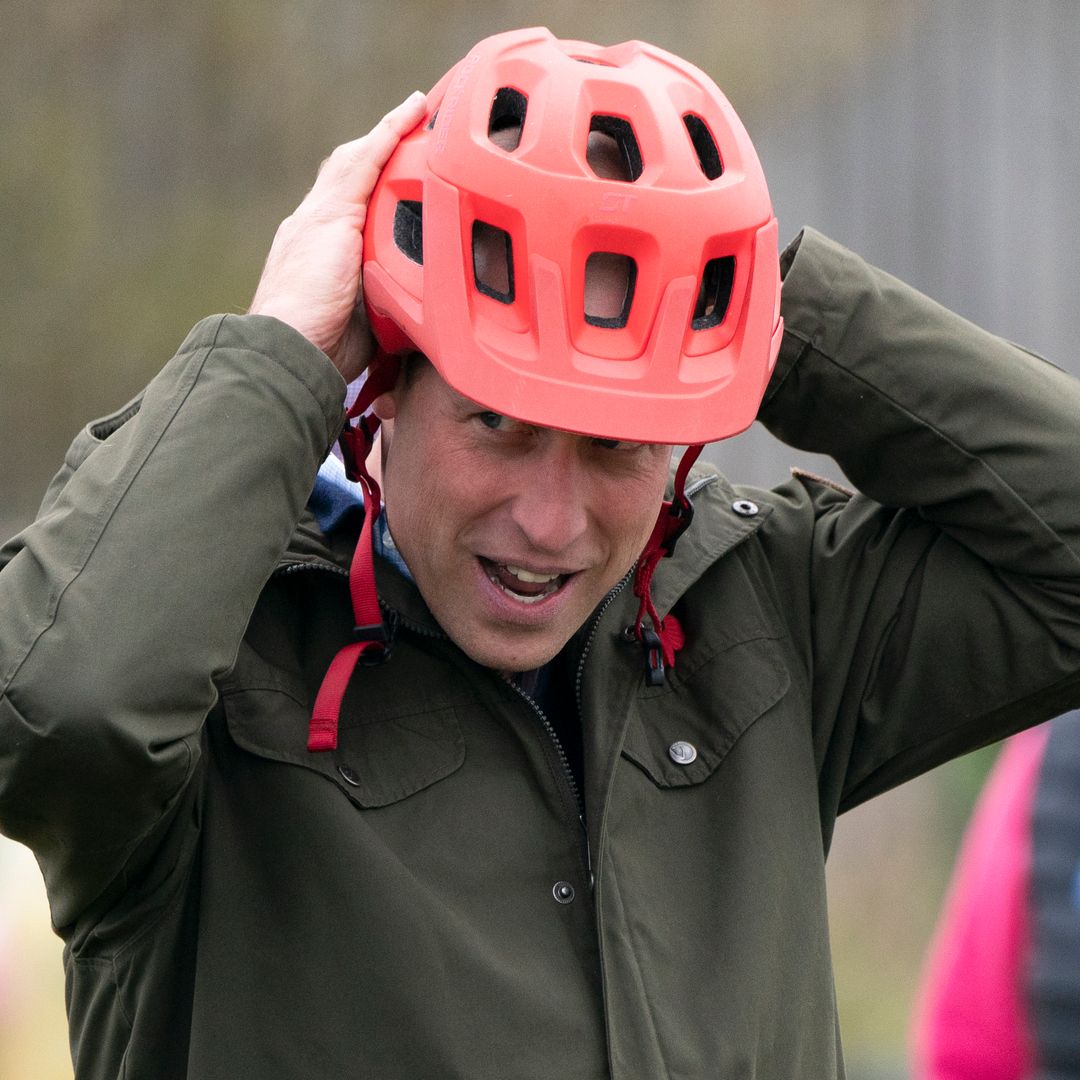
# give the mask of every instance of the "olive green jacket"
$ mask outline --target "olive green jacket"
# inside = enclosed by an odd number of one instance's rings
[[[585,790],[577,790],[543,714],[507,682],[468,660],[442,633],[409,581],[380,562],[380,590],[397,629],[389,661],[357,672],[344,702],[339,750],[315,755],[305,749],[308,713],[327,663],[352,632],[345,570],[354,536],[321,536],[305,506],[317,468],[342,424],[343,383],[323,355],[274,319],[227,316],[204,320],[133,407],[82,432],[49,491],[37,522],[2,549],[0,580],[0,824],[38,854],[66,959],[72,1045],[78,1080],[292,1080],[477,1078],[822,1080],[842,1074],[828,943],[823,865],[837,814],[947,759],[1080,703],[1080,389],[1057,369],[963,321],[810,231],[785,259],[785,341],[760,419],[787,444],[833,455],[860,494],[799,474],[772,492],[735,488],[706,468],[692,474],[697,518],[654,582],[658,609],[676,611],[688,638],[664,687],[646,687],[640,647],[621,634],[637,608],[630,588],[616,589],[577,638],[576,694],[585,736]]]

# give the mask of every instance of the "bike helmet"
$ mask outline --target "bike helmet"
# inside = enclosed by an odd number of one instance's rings
[[[387,163],[370,201],[364,239],[364,290],[372,327],[380,347],[390,355],[416,350],[426,355],[453,389],[486,407],[529,423],[601,437],[694,445],[733,435],[753,422],[778,350],[782,331],[776,223],[760,163],[744,127],[717,85],[693,65],[657,47],[634,41],[610,47],[557,39],[544,28],[499,33],[480,42],[438,82],[429,95],[430,117],[404,139]],[[613,179],[592,150],[599,139],[615,149],[622,163],[621,179]],[[595,283],[607,277],[607,299],[597,303]]]

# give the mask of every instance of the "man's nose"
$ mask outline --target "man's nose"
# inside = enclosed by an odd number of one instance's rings
[[[532,550],[554,556],[566,553],[584,537],[588,528],[592,487],[587,468],[572,442],[574,436],[565,436],[560,433],[545,453],[534,456],[522,470],[511,506],[511,517]]]

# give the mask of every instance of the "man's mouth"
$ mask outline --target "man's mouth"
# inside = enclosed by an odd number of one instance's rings
[[[571,575],[556,573],[544,573],[533,571],[512,564],[496,562],[480,556],[480,561],[489,579],[505,593],[517,601],[527,605],[536,604],[557,592]]]

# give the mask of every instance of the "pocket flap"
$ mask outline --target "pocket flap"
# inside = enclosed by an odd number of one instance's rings
[[[777,655],[774,640],[762,638],[731,644],[682,678],[676,666],[664,689],[641,692],[623,749],[623,755],[640,768],[660,787],[678,787],[699,784],[712,774],[745,731],[787,693],[791,678]]]
[[[402,800],[456,772],[465,761],[465,742],[453,706],[365,718],[352,715],[340,725],[337,751],[312,753],[307,750],[308,707],[278,687],[248,688],[227,691],[222,698],[230,736],[239,747],[260,757],[312,770],[329,778],[355,803],[364,807],[379,807]]]

